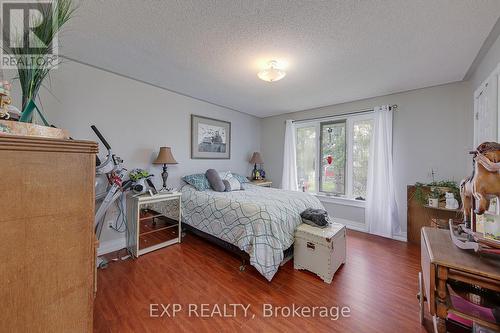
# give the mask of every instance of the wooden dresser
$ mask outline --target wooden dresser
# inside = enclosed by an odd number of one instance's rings
[[[95,256],[93,224],[94,217],[94,179],[97,144],[93,142],[11,136],[0,136],[0,173],[2,188],[0,194],[0,312],[1,332],[91,332],[93,328],[93,311]]]
[[[416,189],[414,185],[407,185],[407,239],[409,243],[421,244],[421,228],[427,226],[433,226],[431,219],[433,218],[442,219],[447,224],[448,219],[455,219],[462,220],[461,210],[457,210],[441,208],[434,208],[423,205],[415,199],[415,193]],[[430,187],[426,186],[422,189],[425,195],[430,194]]]

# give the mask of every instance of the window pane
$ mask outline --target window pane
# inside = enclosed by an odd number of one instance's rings
[[[296,150],[297,170],[297,174],[299,189],[305,192],[316,192],[316,176],[315,172],[316,154],[316,129],[314,125],[310,127],[301,127],[296,129]]]
[[[360,121],[355,121],[353,125],[353,164],[352,168],[353,172],[353,194],[354,198],[366,199],[367,174],[370,144],[372,135],[373,121],[371,120],[362,120]]]
[[[320,171],[321,175],[320,190],[322,192],[330,192],[336,194],[345,194],[345,174],[346,152],[346,121],[338,122],[321,123],[321,156]]]

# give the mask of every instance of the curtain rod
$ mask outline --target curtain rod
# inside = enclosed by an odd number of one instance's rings
[[[319,117],[302,119],[298,120],[293,120],[292,123],[301,122],[303,122],[317,120],[329,118],[343,116],[358,114],[365,113],[373,112],[375,108],[370,108],[372,109],[367,109],[355,111],[347,112],[345,113]],[[395,111],[396,109],[397,111],[398,106],[399,105],[395,104],[390,106],[390,109]]]

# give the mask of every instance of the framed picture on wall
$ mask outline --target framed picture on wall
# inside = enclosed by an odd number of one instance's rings
[[[231,123],[224,121],[205,117],[196,115],[191,115],[191,159],[230,159],[231,142]]]

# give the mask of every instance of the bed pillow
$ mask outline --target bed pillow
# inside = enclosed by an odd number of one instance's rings
[[[249,183],[249,180],[244,176],[238,175],[240,174],[232,173],[232,176],[238,180],[241,184],[248,183]]]
[[[231,186],[228,180],[225,179],[223,180],[222,181],[225,187],[224,191],[227,192],[231,191]]]
[[[202,191],[206,190],[210,188],[210,185],[207,178],[206,178],[205,174],[191,174],[193,175],[189,175],[182,177],[182,180],[196,188],[198,191]]]
[[[206,178],[207,178],[210,185],[213,190],[219,192],[224,192],[226,189],[226,187],[218,173],[215,169],[208,169],[205,174]]]
[[[228,189],[226,185],[226,191],[230,191],[241,190],[242,188],[242,186],[238,179],[234,177],[234,175],[229,171],[225,171],[223,172],[219,172],[219,176],[220,176],[222,180],[226,180],[228,185],[229,185],[229,188]]]

